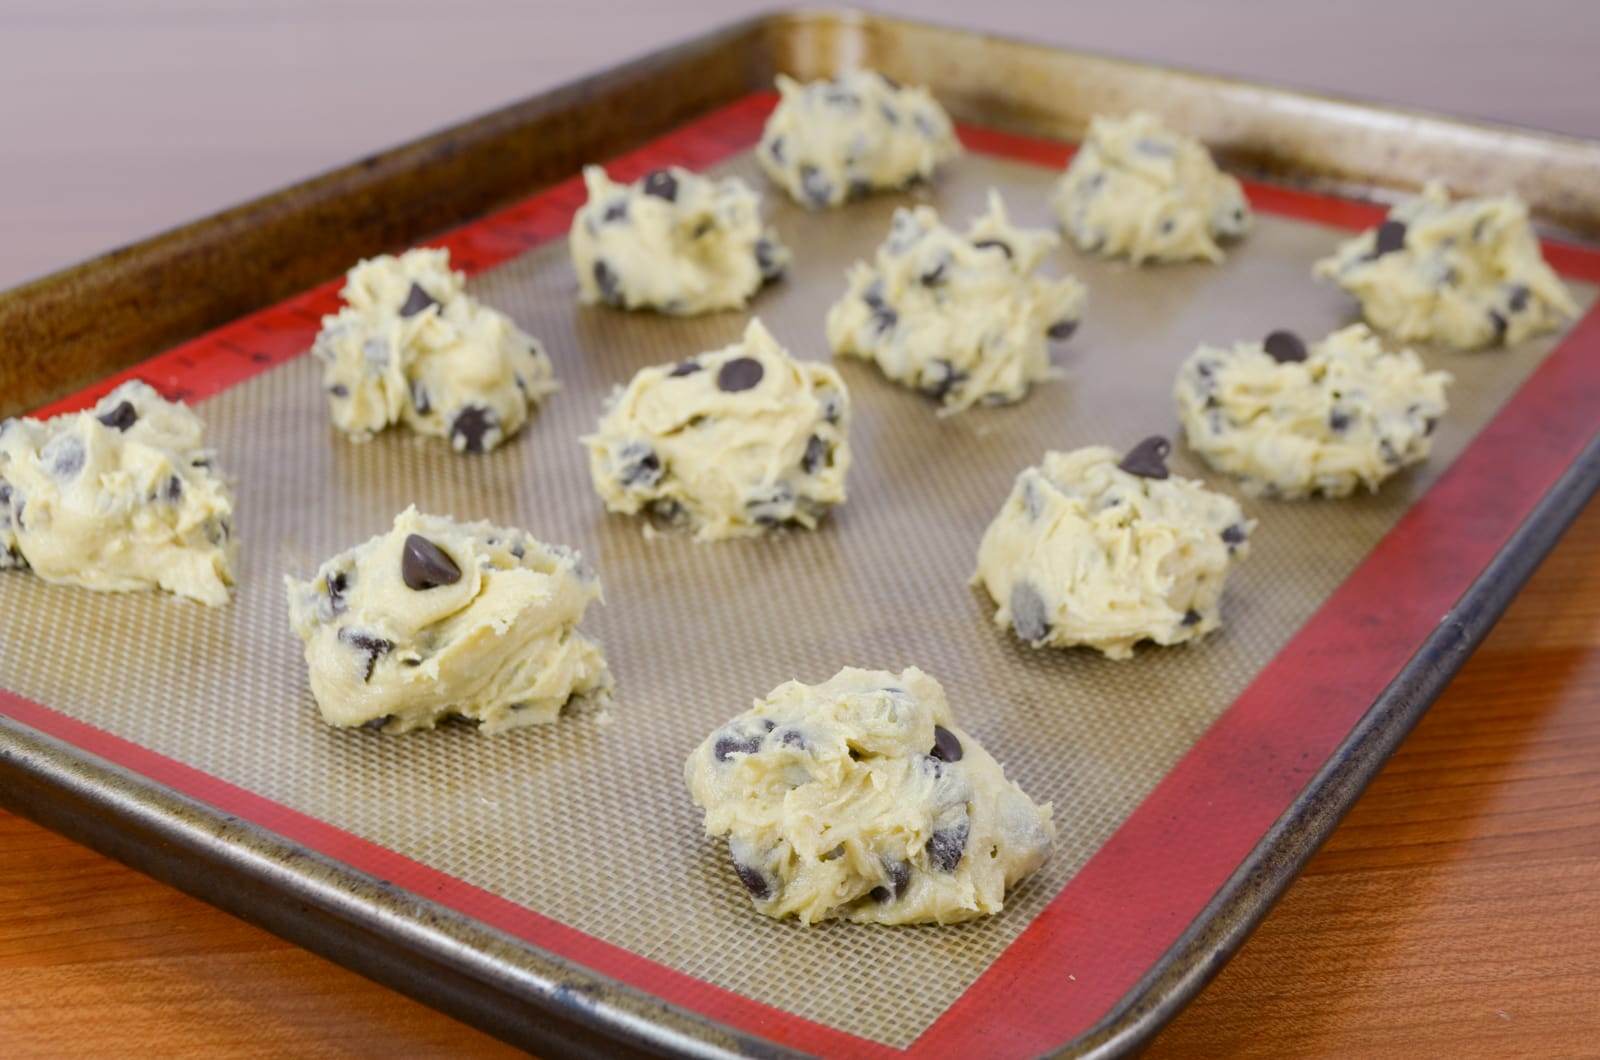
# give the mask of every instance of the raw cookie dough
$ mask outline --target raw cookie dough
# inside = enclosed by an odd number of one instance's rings
[[[1217,240],[1244,236],[1250,225],[1252,215],[1238,180],[1218,170],[1206,148],[1197,141],[1169,130],[1152,114],[1136,112],[1120,120],[1104,117],[1092,118],[1088,134],[1057,186],[1053,202],[1063,228],[1079,250],[1109,256],[1128,256],[1134,264],[1202,259],[1217,263],[1225,258]]]
[[[599,646],[575,628],[589,604],[603,597],[597,577],[577,553],[563,546],[542,544],[524,531],[421,514],[413,506],[395,518],[392,530],[327,560],[310,581],[285,576],[291,623],[304,644],[312,691],[327,723],[397,733],[433,726],[452,713],[477,721],[485,733],[554,721],[572,697],[609,690],[611,680]]]
[[[1153,436],[1121,458],[1107,446],[1046,453],[1040,466],[1025,469],[980,544],[974,583],[983,585],[999,606],[994,620],[1034,647],[1091,646],[1113,659],[1130,658],[1134,645],[1147,638],[1165,646],[1194,639],[1220,626],[1219,603],[1228,570],[1248,552],[1248,537],[1254,525],[1231,498],[1205,489],[1199,482],[1170,476],[1165,464],[1167,440]]]
[[[712,179],[678,168],[656,170],[630,186],[613,183],[599,166],[583,169],[589,199],[574,217],[569,242],[582,302],[628,309],[654,309],[668,314],[689,315],[744,307],[763,284],[780,278],[786,268],[791,254],[761,222],[759,196],[739,178]]]
[[[595,433],[583,439],[589,450],[592,481],[609,511],[631,514],[645,511],[663,521],[691,528],[702,541],[752,534],[783,523],[813,528],[829,508],[845,501],[845,479],[850,464],[848,392],[831,366],[793,360],[758,321],[752,320],[741,342],[674,364],[646,368],[613,394]]]
[[[1381,225],[1341,244],[1334,254],[1314,265],[1316,276],[1333,280],[1360,301],[1367,322],[1402,342],[1433,342],[1458,349],[1514,344],[1555,328],[1578,311],[1567,290],[1542,257],[1538,241],[1530,226],[1526,205],[1513,195],[1451,201],[1442,183],[1429,182],[1420,196],[1395,206]]]
[[[785,189],[799,203],[813,209],[836,206],[879,190],[896,189],[930,179],[938,166],[961,152],[949,116],[924,88],[898,85],[875,71],[851,71],[835,79],[802,84],[780,74],[777,79],[781,100],[766,124],[756,155],[770,178]]]
[[[516,433],[528,418],[528,409],[556,389],[550,362],[539,342],[520,330],[509,317],[465,294],[463,274],[450,270],[447,250],[414,249],[398,257],[386,255],[363,261],[349,271],[342,294],[347,306],[325,319],[311,352],[324,362],[324,381],[334,425],[359,442],[400,421],[419,433],[448,438],[456,451],[488,452]]]
[[[23,418],[0,421],[0,569],[29,568],[46,581],[103,591],[164,590],[212,605],[226,604],[232,583],[232,499],[202,439],[202,423],[184,403],[167,401],[148,384],[135,380],[121,384],[88,411],[43,419]]]
[[[827,336],[834,353],[875,361],[889,378],[936,398],[948,412],[961,411],[979,402],[994,404],[1021,400],[1033,382],[1050,377],[1049,341],[1067,339],[1078,326],[1087,300],[1084,286],[1071,276],[1058,279],[1035,275],[1034,270],[1058,241],[1049,231],[1018,229],[1008,221],[1000,195],[991,190],[986,214],[975,220],[964,237],[943,225],[930,207],[896,210],[887,241],[877,251],[873,265],[860,261],[848,271],[848,292],[827,314]]]
[[[705,811],[705,832],[714,837],[727,836],[734,869],[762,913],[779,919],[793,914],[807,924],[830,918],[886,924],[951,923],[1000,912],[1007,888],[1040,867],[1055,839],[1050,805],[1035,805],[971,736],[955,725],[940,684],[914,667],[900,674],[847,668],[817,687],[789,681],[706,739],[686,762],[689,793]]]
[[[1362,484],[1373,491],[1392,473],[1428,458],[1434,424],[1448,410],[1444,391],[1452,376],[1444,371],[1428,372],[1414,351],[1386,352],[1368,327],[1358,324],[1338,330],[1308,349],[1294,333],[1276,330],[1262,342],[1241,342],[1228,349],[1201,345],[1182,366],[1175,387],[1176,406],[1190,446],[1216,469],[1239,477],[1246,492],[1293,499],[1316,494],[1343,498]]]

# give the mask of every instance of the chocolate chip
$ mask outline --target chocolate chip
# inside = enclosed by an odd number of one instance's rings
[[[620,307],[623,303],[620,291],[620,284],[618,276],[604,260],[597,260],[593,266],[592,273],[604,303],[611,306]]]
[[[899,114],[890,104],[884,102],[880,104],[879,112],[887,123],[893,126],[899,124]]]
[[[176,474],[167,479],[163,493],[163,498],[170,503],[176,503],[180,501],[183,494],[183,482]]]
[[[768,144],[768,153],[773,160],[781,165],[784,161],[785,154],[784,145],[784,140],[782,136],[777,136]]]
[[[701,371],[703,366],[694,361],[685,361],[676,365],[668,374],[668,378],[674,378],[687,376],[695,373]]]
[[[903,861],[884,862],[884,867],[887,874],[887,882],[872,889],[869,896],[875,901],[881,903],[902,897],[908,888],[910,880],[910,865]]]
[[[391,714],[386,714],[369,720],[363,723],[359,726],[362,730],[373,731],[378,731],[382,730],[393,720],[395,716]]]
[[[1187,610],[1182,619],[1182,625],[1188,627],[1200,623],[1202,616],[1196,609]]]
[[[1128,453],[1118,465],[1121,470],[1140,477],[1161,480],[1169,478],[1169,471],[1165,463],[1166,458],[1170,451],[1170,443],[1162,436],[1150,436],[1139,443]]]
[[[719,369],[717,377],[717,386],[722,392],[735,393],[754,388],[760,383],[764,375],[764,369],[759,361],[748,357],[739,357],[724,363]]]
[[[784,274],[784,265],[779,259],[775,246],[770,239],[762,238],[757,243],[754,249],[754,254],[756,263],[763,280],[770,282],[776,280]]]
[[[1380,453],[1386,464],[1398,467],[1402,463],[1400,455],[1387,438],[1380,441]]]
[[[1373,257],[1379,257],[1404,248],[1407,232],[1407,225],[1402,221],[1390,219],[1385,221],[1377,228],[1374,244]]]
[[[422,312],[431,306],[440,304],[433,298],[418,284],[413,282],[410,288],[407,298],[400,309],[400,316],[405,317],[410,317]]]
[[[759,751],[763,739],[759,736],[736,736],[726,735],[718,738],[713,745],[713,756],[717,762],[727,762],[732,754],[753,754]]]
[[[461,570],[454,560],[435,544],[423,536],[413,533],[406,538],[402,548],[401,569],[403,581],[413,591],[422,591],[457,583],[461,577]]]
[[[343,399],[349,397],[349,389],[343,384],[334,384],[328,388],[328,392],[337,398]]]
[[[1348,429],[1350,422],[1350,416],[1341,410],[1336,409],[1330,412],[1329,421],[1329,425],[1332,430],[1342,433]]]
[[[325,580],[328,598],[328,609],[330,617],[339,615],[347,609],[347,601],[343,598],[348,589],[348,579],[345,572],[340,572]]]
[[[813,474],[821,467],[830,454],[830,448],[825,440],[814,434],[808,440],[801,464],[802,470],[808,474]]]
[[[706,218],[698,222],[691,233],[691,237],[695,239],[699,239],[710,233],[715,228],[715,223],[711,218]]]
[[[1233,524],[1223,529],[1220,534],[1222,541],[1231,546],[1236,546],[1245,542],[1247,535],[1245,529],[1242,524]]]
[[[1011,246],[1007,243],[998,239],[985,239],[974,241],[971,245],[976,249],[993,248],[997,248],[1003,251],[1006,257],[1010,259],[1014,256]]]
[[[942,371],[942,375],[932,382],[922,385],[922,391],[937,401],[943,402],[949,394],[968,379],[968,375],[955,369],[949,361],[942,359],[936,359],[928,366]]]
[[[137,421],[138,415],[132,404],[124,400],[111,410],[97,417],[100,423],[117,430],[125,432]]]
[[[945,275],[948,261],[940,261],[934,268],[923,273],[920,277],[920,281],[924,286],[933,287],[941,285],[945,280]]]
[[[1009,602],[1013,628],[1021,639],[1030,644],[1038,644],[1048,636],[1051,630],[1046,603],[1036,588],[1025,580],[1014,585]]]
[[[944,872],[953,872],[963,857],[969,833],[969,823],[963,820],[959,825],[953,828],[935,830],[929,838],[927,845],[929,859],[934,868]]]
[[[393,650],[394,644],[390,641],[372,634],[361,632],[345,626],[338,631],[336,638],[358,652],[366,655],[366,663],[363,681],[370,681],[378,659]]]
[[[489,436],[498,430],[498,419],[491,409],[470,404],[459,411],[450,426],[450,437],[456,449],[474,453],[483,453]]]
[[[1496,310],[1490,310],[1488,315],[1494,331],[1494,336],[1492,341],[1496,344],[1502,343],[1506,337],[1508,329],[1508,323],[1506,317]]]
[[[780,744],[783,746],[793,747],[801,749],[805,748],[806,742],[802,733],[796,729],[786,729],[779,738]]]
[[[634,443],[624,447],[619,455],[623,462],[618,478],[619,483],[625,487],[639,486],[643,488],[653,487],[660,479],[662,470],[660,460],[655,452],[641,443]]]
[[[40,454],[47,464],[52,475],[59,479],[65,480],[76,476],[82,469],[86,460],[86,452],[82,441],[76,435],[62,434],[46,445]]]
[[[1051,325],[1047,330],[1047,338],[1056,341],[1063,341],[1071,337],[1075,332],[1078,326],[1078,321],[1070,319],[1063,319]]]
[[[956,762],[962,759],[964,750],[958,738],[947,729],[937,724],[934,728],[934,744],[929,753],[934,758],[947,762]]]
[[[1307,349],[1302,340],[1293,332],[1286,330],[1275,330],[1267,335],[1263,344],[1265,352],[1278,363],[1304,362],[1307,358]]]
[[[431,410],[431,405],[428,393],[420,379],[412,383],[412,399],[415,410],[419,415],[427,415]]]
[[[800,180],[802,193],[813,207],[821,207],[828,204],[832,196],[833,186],[814,165],[807,164],[800,167]]]
[[[740,881],[754,898],[758,900],[767,900],[771,895],[772,891],[770,883],[759,869],[734,860],[733,865]]]
[[[619,199],[607,205],[602,216],[603,222],[618,222],[626,220],[628,215],[628,203],[626,199]]]
[[[1512,287],[1508,303],[1509,310],[1514,313],[1520,312],[1526,308],[1531,292],[1527,286],[1519,284]]]

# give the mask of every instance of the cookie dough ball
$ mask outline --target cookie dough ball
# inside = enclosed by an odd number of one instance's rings
[[[1451,201],[1442,183],[1430,182],[1420,196],[1395,206],[1382,224],[1342,244],[1332,256],[1315,264],[1316,276],[1333,280],[1359,300],[1367,322],[1403,342],[1430,342],[1458,349],[1514,344],[1555,328],[1578,312],[1562,282],[1544,261],[1524,203],[1512,195]]]
[[[413,506],[396,517],[391,530],[332,558],[308,581],[285,576],[291,623],[304,644],[312,692],[328,724],[397,733],[434,726],[443,718],[456,714],[475,721],[487,733],[554,721],[573,697],[609,690],[611,680],[599,646],[576,629],[589,603],[602,599],[599,581],[580,555],[562,546],[542,544],[524,531],[421,514]]]
[[[1434,426],[1448,408],[1444,392],[1452,377],[1445,371],[1428,372],[1414,351],[1387,352],[1363,324],[1340,329],[1309,348],[1291,331],[1275,331],[1262,342],[1236,343],[1230,350],[1201,345],[1182,366],[1175,387],[1176,406],[1190,446],[1217,470],[1239,477],[1247,493],[1299,499],[1314,494],[1341,498],[1363,485],[1370,491],[1401,468],[1427,460]]]
[[[938,166],[961,152],[950,118],[924,88],[899,85],[875,71],[851,71],[831,80],[802,84],[780,74],[777,79],[781,100],[766,124],[756,155],[767,174],[799,203],[813,209],[834,207],[879,190],[899,189],[931,178]]]
[[[761,913],[778,918],[794,915],[807,924],[830,918],[885,924],[950,923],[1000,912],[1007,889],[1039,867],[1049,854],[1054,837],[1050,806],[1033,803],[971,735],[956,726],[939,683],[916,668],[895,673],[847,668],[819,686],[788,682],[707,738],[688,760],[685,777],[692,797],[705,811],[705,830],[712,837],[727,836],[734,869]]]
[[[1166,466],[1167,440],[1152,436],[1121,458],[1106,446],[1047,453],[1040,466],[1025,469],[981,542],[974,584],[981,584],[998,604],[995,621],[1034,647],[1090,646],[1117,660],[1131,657],[1134,645],[1147,638],[1165,646],[1192,640],[1220,626],[1219,605],[1227,573],[1248,552],[1248,537],[1254,526],[1230,497],[1209,491],[1198,482],[1171,476]]]
[[[1206,148],[1197,141],[1169,130],[1149,113],[1134,113],[1121,120],[1093,117],[1086,137],[1056,188],[1054,206],[1064,231],[1081,251],[1108,256],[1127,256],[1133,263],[1201,260],[1220,262],[1225,257],[1217,241],[1244,236],[1251,224],[1251,212],[1238,180],[1218,170]]]
[[[950,413],[979,403],[996,404],[1021,400],[1034,382],[1051,376],[1049,342],[1065,340],[1077,327],[1086,305],[1085,287],[1072,277],[1052,278],[1034,274],[1042,259],[1059,242],[1050,231],[1018,229],[1009,222],[1000,196],[991,190],[987,213],[976,220],[964,236],[942,225],[931,207],[896,210],[887,241],[879,248],[872,264],[858,263],[848,272],[848,292],[827,314],[827,335],[834,353],[874,361],[889,378],[934,397]]]
[[[390,425],[402,422],[419,433],[448,438],[456,451],[486,453],[516,433],[527,420],[530,408],[556,389],[550,362],[539,342],[519,329],[507,315],[483,305],[465,293],[463,275],[450,269],[447,250],[414,249],[398,257],[386,255],[363,261],[349,271],[342,293],[346,305],[339,313],[325,317],[312,351],[324,364],[324,383],[334,424],[356,441],[364,441]]]
[[[167,401],[143,381],[129,381],[117,387],[88,411],[45,419],[21,418],[0,422],[0,568],[30,569],[46,581],[102,591],[164,590],[211,605],[226,604],[232,583],[232,502],[229,490],[202,439],[202,423],[184,403]]]
[[[849,402],[844,383],[830,366],[793,360],[758,321],[751,321],[741,342],[676,364],[645,368],[612,396],[595,434],[586,437],[592,480],[608,510],[630,515],[645,512],[662,521],[693,530],[699,540],[707,541],[757,533],[777,525],[794,524],[813,529],[829,508],[845,501],[845,479],[851,460],[848,444]]]
[[[582,302],[628,309],[652,309],[679,316],[744,307],[763,284],[780,278],[791,258],[788,251],[761,221],[759,196],[739,178],[710,179],[679,168],[657,170],[631,185],[614,184],[599,166],[589,166],[583,171],[589,199],[574,217],[569,242]]]

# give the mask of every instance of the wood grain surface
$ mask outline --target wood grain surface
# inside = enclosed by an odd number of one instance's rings
[[[1600,1049],[1600,502],[1588,509],[1258,932],[1205,993],[1158,1038],[1151,1056],[1183,1056],[1595,1056]],[[471,1029],[14,816],[0,814],[0,1040],[8,1057],[105,1055],[494,1056],[512,1052]]]

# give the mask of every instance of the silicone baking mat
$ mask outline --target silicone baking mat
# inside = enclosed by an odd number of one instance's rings
[[[1600,422],[1594,316],[1573,332],[1492,354],[1423,353],[1457,377],[1431,460],[1370,494],[1336,502],[1243,501],[1260,524],[1250,556],[1229,581],[1222,631],[1189,648],[1148,648],[1122,664],[1086,651],[1031,651],[991,623],[992,602],[968,585],[978,540],[1020,469],[1048,450],[1174,433],[1170,388],[1178,363],[1201,341],[1224,343],[1286,326],[1314,339],[1354,318],[1347,297],[1310,277],[1310,264],[1379,209],[1256,185],[1257,227],[1223,264],[1134,269],[1058,250],[1046,269],[1076,273],[1092,290],[1085,326],[1056,352],[1063,374],[1018,405],[947,417],[857,360],[840,363],[855,403],[850,500],[816,532],[704,545],[602,512],[576,438],[592,428],[606,393],[638,369],[734,341],[747,313],[680,319],[580,308],[562,238],[583,192],[570,182],[444,238],[478,297],[505,310],[549,348],[562,388],[514,441],[484,458],[397,430],[355,446],[330,429],[317,364],[303,354],[338,285],[326,285],[128,372],[195,403],[236,489],[240,551],[236,600],[216,610],[153,594],[103,595],[45,585],[22,573],[0,578],[0,711],[670,1001],[791,1046],[829,1052],[1027,1053],[1058,1044],[1102,1015],[1167,946],[1291,799]],[[705,734],[784,679],[822,680],[843,665],[924,668],[943,682],[958,716],[1033,797],[1054,802],[1061,841],[1048,864],[1009,897],[1003,915],[960,926],[914,928],[778,923],[757,915],[683,789],[682,761]],[[614,707],[491,738],[459,725],[399,738],[326,728],[316,715],[280,581],[377,532],[411,502],[427,510],[512,524],[583,550],[600,572],[607,600],[583,625],[603,643],[619,684]],[[851,261],[871,255],[904,197],[887,196],[811,215],[766,185],[748,152],[773,101],[764,93],[722,110],[612,166],[628,178],[669,160],[751,179],[796,260],[788,279],[760,294],[751,308],[798,357],[826,358],[821,323]],[[1069,148],[966,128],[969,153],[917,197],[962,226],[998,187],[1019,224],[1049,225],[1048,193]],[[1552,245],[1586,313],[1595,299],[1596,256]],[[1174,470],[1233,491],[1178,445]],[[110,381],[45,412],[89,404]]]

